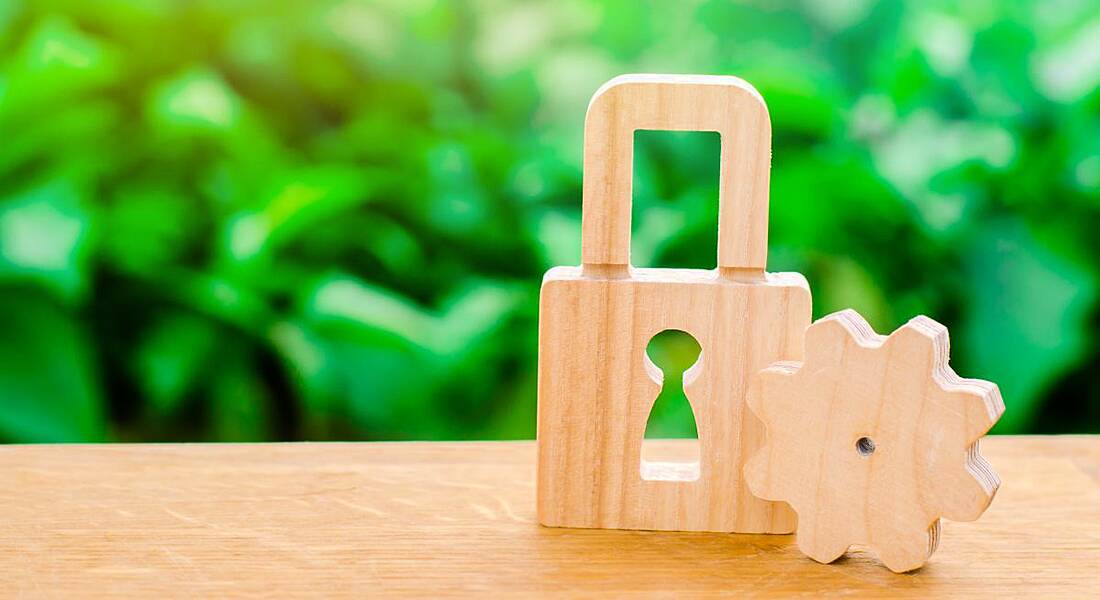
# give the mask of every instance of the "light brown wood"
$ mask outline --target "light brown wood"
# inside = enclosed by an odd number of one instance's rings
[[[623,75],[608,82],[593,95],[586,116],[584,142],[582,261],[585,265],[629,265],[634,135],[636,130],[713,131],[720,134],[721,152],[719,190],[719,216],[718,267],[762,271],[766,268],[769,186],[771,151],[771,125],[765,101],[749,83],[731,76],[675,75]]]
[[[611,81],[594,96],[586,118],[582,267],[556,267],[545,275],[540,300],[538,410],[540,522],[552,526],[664,530],[786,533],[794,528],[794,515],[785,504],[762,501],[751,495],[741,476],[745,459],[762,441],[762,425],[743,409],[750,376],[774,361],[801,359],[804,331],[811,321],[811,298],[806,280],[797,273],[765,274],[771,125],[762,99],[747,83],[732,77],[670,76],[624,76]],[[718,130],[722,140],[716,270],[635,269],[629,265],[629,248],[633,131],[637,129]],[[662,374],[646,357],[646,346],[655,335],[670,328],[691,334],[703,349],[697,363],[684,376],[684,388],[697,424],[700,454],[698,467],[642,461],[641,447],[648,418],[662,385]]]
[[[805,362],[779,363],[759,373],[749,394],[749,406],[766,424],[767,442],[744,469],[750,487],[759,497],[789,502],[798,515],[797,545],[809,556],[824,563],[840,558],[852,544],[868,545],[891,570],[901,572],[919,568],[935,550],[940,536],[941,516],[958,521],[973,521],[988,507],[1001,482],[977,450],[977,443],[1005,411],[997,386],[987,381],[960,378],[949,366],[948,330],[930,318],[918,316],[888,336],[877,335],[859,314],[848,309],[816,321],[806,332]]]
[[[349,598],[466,596],[470,597],[593,596],[861,597],[932,598],[938,597],[1063,598],[1095,597],[1100,582],[1100,437],[991,437],[983,441],[983,453],[1006,481],[984,518],[972,523],[945,522],[942,547],[923,569],[901,576],[882,568],[872,554],[857,550],[839,564],[823,565],[802,556],[790,536],[562,529],[539,527],[535,520],[534,443],[22,446],[0,447],[0,598],[104,598],[125,599],[301,597]]]

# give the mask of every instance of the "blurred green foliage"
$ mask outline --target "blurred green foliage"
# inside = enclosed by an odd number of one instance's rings
[[[737,2],[322,0],[308,2],[130,0],[0,0],[0,441],[512,438],[534,435],[537,297],[541,273],[551,265],[579,262],[581,134],[586,101],[604,80],[623,72],[735,73],[755,84],[768,102],[774,124],[770,269],[803,271],[812,283],[816,316],[853,306],[884,332],[923,312],[949,325],[954,335],[953,364],[960,373],[1000,382],[1009,409],[997,431],[1100,431],[1100,321],[1097,309],[1100,241],[1100,3],[1070,0],[1017,2]],[[716,142],[705,134],[642,133],[637,136],[634,255],[638,265],[713,267],[717,174]],[[672,434],[690,429],[672,409],[655,417]]]

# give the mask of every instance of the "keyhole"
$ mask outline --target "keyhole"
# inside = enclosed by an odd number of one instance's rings
[[[683,331],[670,329],[660,332],[649,341],[646,352],[654,378],[662,381],[662,388],[651,409],[642,444],[641,473],[642,479],[669,481],[691,481],[699,478],[700,450],[695,415],[684,391],[685,374],[689,378],[700,358],[700,345],[691,335]]]

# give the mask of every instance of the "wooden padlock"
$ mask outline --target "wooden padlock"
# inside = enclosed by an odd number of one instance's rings
[[[766,105],[754,87],[733,76],[628,75],[614,78],[597,91],[589,106],[585,122],[582,242],[582,266],[553,268],[544,276],[540,300],[538,393],[538,517],[544,526],[788,534],[795,528],[795,515],[786,504],[756,499],[742,478],[742,465],[763,442],[763,426],[746,408],[746,394],[754,373],[775,361],[802,359],[804,333],[811,320],[811,297],[806,279],[798,273],[766,273],[771,127]],[[715,131],[721,135],[717,269],[633,268],[629,259],[634,131],[641,130]],[[684,376],[684,389],[696,419],[701,461],[693,477],[685,471],[642,462],[641,447],[648,416],[661,388],[661,373],[646,357],[647,343],[657,334],[673,328],[694,336],[702,350],[699,360]]]

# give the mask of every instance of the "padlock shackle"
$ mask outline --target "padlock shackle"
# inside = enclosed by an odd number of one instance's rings
[[[771,151],[771,126],[767,108],[760,94],[748,82],[730,76],[648,75],[622,75],[607,82],[594,95],[585,114],[582,239],[582,264],[586,271],[601,273],[630,265],[630,245],[634,134],[635,130],[716,131],[721,137],[717,265],[720,271],[763,273],[767,256],[768,201]]]

